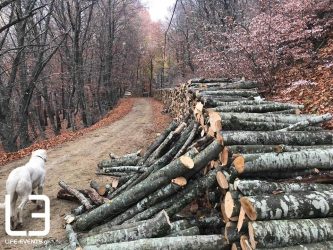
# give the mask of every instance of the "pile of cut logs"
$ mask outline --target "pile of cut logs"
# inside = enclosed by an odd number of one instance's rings
[[[300,114],[302,105],[265,101],[259,96],[256,82],[224,79],[193,79],[176,90],[160,90],[155,92],[161,98],[172,98],[168,102],[169,111],[178,117],[146,150],[119,157],[110,153],[110,159],[101,161],[97,168],[97,175],[109,175],[110,181],[106,185],[92,181],[88,189],[78,190],[62,181],[58,184],[62,187],[58,194],[59,198],[77,200],[82,204],[66,216],[66,230],[69,242],[59,245],[43,246],[52,249],[134,249],[315,249],[333,249],[333,159],[333,132],[321,129],[320,124],[331,119],[331,114],[317,116]]]

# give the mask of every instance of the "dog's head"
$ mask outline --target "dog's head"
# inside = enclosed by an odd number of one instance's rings
[[[37,157],[42,158],[46,163],[47,159],[47,155],[46,150],[42,149],[38,149],[38,150],[33,151],[31,157]]]

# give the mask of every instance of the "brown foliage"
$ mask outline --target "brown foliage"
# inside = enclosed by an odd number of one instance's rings
[[[95,130],[104,126],[107,126],[120,119],[126,115],[130,112],[133,106],[135,98],[124,98],[119,101],[117,106],[111,111],[101,120],[95,124],[87,128],[84,128],[74,132],[70,131],[66,131],[57,136],[52,137],[52,138],[35,143],[28,147],[13,153],[0,152],[0,165],[3,165],[11,161],[19,159],[28,155],[34,150],[40,148],[49,149],[66,142],[71,141],[91,131]]]

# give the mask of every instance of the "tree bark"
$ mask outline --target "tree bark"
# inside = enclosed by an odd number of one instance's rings
[[[325,241],[329,241],[333,240],[333,218],[318,218],[316,219],[286,220],[258,221],[253,222],[249,222],[249,233],[251,245],[253,249],[260,248],[274,248],[290,246],[294,245],[315,243]]]

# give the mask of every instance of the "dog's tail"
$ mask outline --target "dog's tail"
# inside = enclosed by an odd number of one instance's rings
[[[0,203],[0,209],[5,209],[5,203]]]

